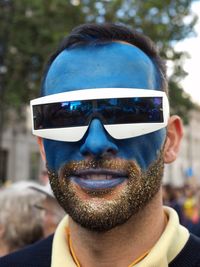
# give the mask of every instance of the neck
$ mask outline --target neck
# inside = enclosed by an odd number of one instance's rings
[[[88,230],[75,223],[71,218],[69,224],[72,243],[74,251],[82,267],[109,267],[113,266],[120,267],[128,266],[143,254],[152,248],[161,235],[165,227],[165,219],[162,204],[161,190],[158,193],[146,207],[128,220],[125,224],[116,227],[111,230],[104,233],[99,233]]]

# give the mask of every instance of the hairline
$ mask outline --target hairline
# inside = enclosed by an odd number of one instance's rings
[[[74,49],[78,47],[93,46],[97,46],[108,44],[114,42],[123,43],[129,45],[135,46],[140,50],[149,58],[153,65],[155,69],[155,80],[158,85],[157,89],[166,92],[168,95],[168,86],[166,78],[166,67],[164,62],[157,51],[155,45],[148,36],[134,30],[132,30],[125,26],[109,23],[102,24],[84,24],[77,27],[66,37],[63,39],[58,48],[50,57],[46,65],[41,86],[41,96],[47,95],[45,93],[46,88],[45,87],[45,83],[48,72],[52,64],[57,57],[65,50],[70,50]],[[97,31],[99,27],[103,29],[107,27],[110,28],[114,27],[114,29],[119,31],[123,30],[128,32],[131,35],[124,37],[123,33],[120,32],[120,38],[113,38],[110,36],[106,36],[106,39],[102,36],[92,39],[90,35],[89,38],[86,33],[87,27],[92,29],[96,28]],[[85,31],[82,38],[81,34],[80,34],[81,30]],[[80,35],[78,40],[75,39],[76,34]],[[134,33],[136,38],[133,40]],[[140,41],[144,41],[144,45],[142,42]]]

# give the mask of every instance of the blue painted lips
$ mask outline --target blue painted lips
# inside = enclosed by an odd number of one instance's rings
[[[127,178],[127,174],[126,176],[125,173],[112,171],[108,170],[109,171],[95,170],[90,170],[92,171],[87,170],[87,171],[80,172],[70,177],[71,181],[77,184],[82,188],[88,190],[100,190],[109,189],[117,186],[124,182]]]

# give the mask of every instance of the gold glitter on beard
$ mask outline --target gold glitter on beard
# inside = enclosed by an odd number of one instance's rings
[[[87,229],[99,232],[103,231],[107,231],[126,222],[131,216],[135,214],[147,205],[148,202],[153,198],[160,188],[163,175],[164,166],[163,159],[163,153],[162,150],[157,160],[153,162],[145,172],[142,172],[138,165],[134,161],[119,159],[108,159],[75,161],[65,164],[60,170],[58,174],[48,170],[51,186],[58,201],[71,218],[79,224]],[[88,196],[92,196],[87,200],[83,200],[78,197],[70,180],[70,176],[79,171],[88,169],[105,169],[121,171],[125,171],[128,177],[127,184],[124,185],[122,189],[117,195],[108,200],[103,197],[107,194],[111,195],[115,188],[103,190],[93,191],[89,190]],[[101,201],[101,205],[96,206],[94,203],[95,198]]]

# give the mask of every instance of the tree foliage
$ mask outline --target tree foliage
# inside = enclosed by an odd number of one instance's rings
[[[186,75],[182,67],[185,54],[174,51],[174,43],[183,39],[191,35],[196,21],[195,15],[191,13],[191,1],[185,0],[166,0],[165,2],[154,0],[150,1],[118,0],[106,0],[102,1],[84,0],[83,1],[75,0],[68,1],[62,0],[19,0],[0,0],[0,17],[1,21],[0,34],[0,105],[5,108],[11,106],[16,108],[20,107],[22,103],[26,103],[32,98],[38,95],[43,65],[49,55],[55,48],[59,40],[69,32],[73,27],[85,22],[112,22],[123,23],[142,31],[151,37],[158,45],[161,55],[166,59],[174,62],[173,72],[169,79],[170,83],[170,94],[173,112],[177,112],[182,115],[186,116],[188,110],[193,108],[193,104],[180,87],[179,80]]]

